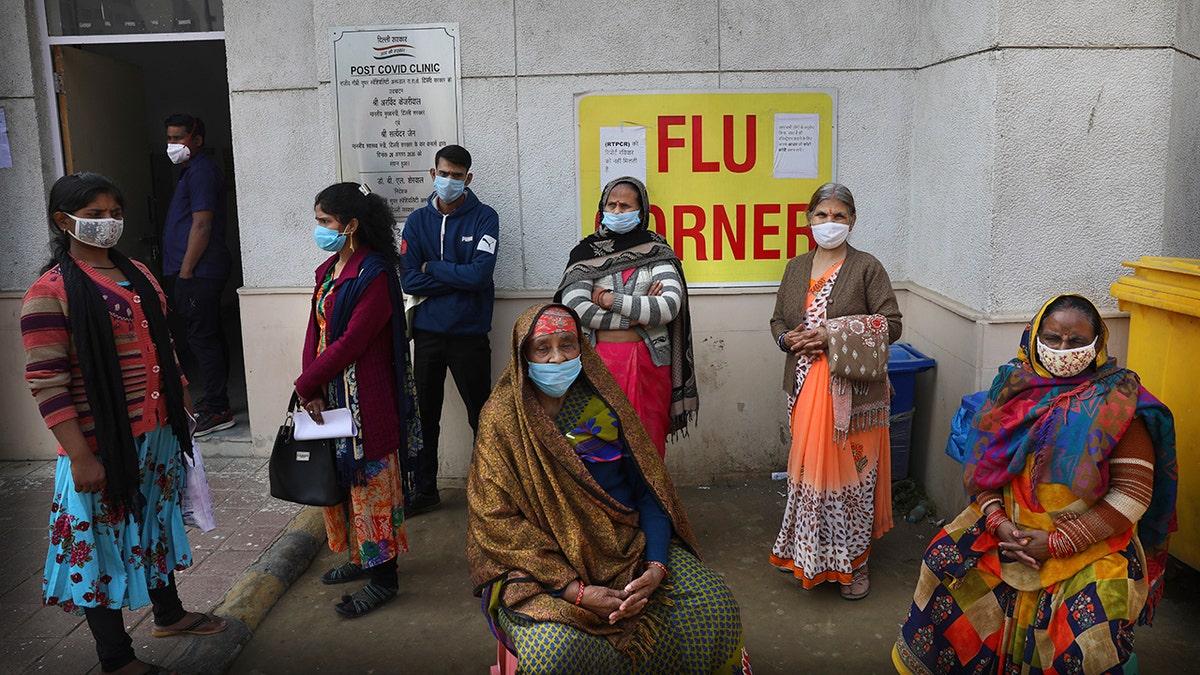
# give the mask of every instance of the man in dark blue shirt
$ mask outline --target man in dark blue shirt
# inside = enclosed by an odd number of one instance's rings
[[[221,322],[220,298],[231,271],[232,259],[225,242],[226,194],[223,175],[216,163],[203,149],[205,127],[203,121],[188,114],[174,114],[166,119],[167,153],[173,163],[182,167],[168,210],[163,236],[163,273],[168,279],[175,310],[186,320],[188,344],[198,363],[205,393],[196,406],[197,420],[196,437],[234,426],[227,389],[229,357]]]

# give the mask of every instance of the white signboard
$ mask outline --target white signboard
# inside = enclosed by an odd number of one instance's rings
[[[644,183],[646,179],[646,130],[644,126],[623,126],[617,127],[600,127],[600,185],[603,186],[613,179],[628,176],[636,177]]]
[[[818,159],[820,116],[816,114],[774,114],[775,136],[774,178],[796,178],[813,179],[818,177]]]
[[[384,27],[348,27],[331,29],[332,78],[337,153],[338,180],[364,183],[388,201],[400,223],[424,203],[433,188],[429,175],[437,150],[446,145],[462,143],[462,120],[458,23]]]

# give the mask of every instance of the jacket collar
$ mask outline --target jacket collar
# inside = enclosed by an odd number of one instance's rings
[[[335,281],[335,285],[358,276],[362,261],[370,250],[365,246],[359,246],[352,254],[347,263],[346,268]],[[317,268],[316,276],[318,283],[328,274],[330,269],[335,265],[338,258],[338,253],[335,253]]]

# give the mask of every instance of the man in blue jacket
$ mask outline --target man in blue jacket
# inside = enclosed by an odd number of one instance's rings
[[[435,155],[435,168],[430,170],[435,189],[426,205],[410,214],[403,229],[401,247],[403,292],[420,300],[411,319],[414,344],[414,373],[424,434],[424,452],[417,470],[417,494],[406,496],[405,515],[410,516],[437,508],[441,504],[437,484],[439,434],[446,373],[448,367],[464,403],[473,432],[477,432],[479,414],[491,391],[491,357],[489,340],[495,295],[493,278],[499,230],[497,213],[467,188],[472,179],[470,153],[459,145],[446,145]]]

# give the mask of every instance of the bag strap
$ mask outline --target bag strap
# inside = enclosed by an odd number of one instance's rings
[[[293,389],[285,416],[284,426],[291,426],[294,424],[293,415],[300,407],[298,393]]]

